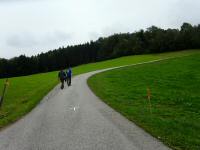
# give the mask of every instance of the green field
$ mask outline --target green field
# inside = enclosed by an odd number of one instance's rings
[[[195,150],[200,150],[200,53],[193,55],[170,59],[152,63],[133,66],[107,71],[93,76],[87,81],[92,90],[106,103],[135,123],[174,149]],[[151,108],[147,96],[147,88],[149,88],[151,93]]]
[[[2,108],[0,110],[0,128],[1,128],[19,119],[20,118],[36,106],[41,99],[54,87],[58,84],[57,73],[58,72],[49,72],[51,73],[46,73],[33,75],[29,76],[21,77],[10,78],[9,80],[10,84],[7,90],[4,103]],[[185,51],[166,53],[160,54],[146,55],[142,55],[123,57],[116,59],[106,61],[102,62],[94,63],[83,65],[73,68],[73,75],[77,75],[83,73],[96,70],[101,69],[112,67],[137,63],[147,61],[171,57],[175,57],[194,54],[195,53],[200,53],[200,51],[198,50],[188,50],[190,51]],[[5,79],[0,79],[0,95],[3,88],[4,83]]]

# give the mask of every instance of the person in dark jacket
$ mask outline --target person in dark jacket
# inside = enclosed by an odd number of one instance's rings
[[[71,83],[72,71],[71,69],[70,66],[66,72],[67,76],[67,82],[68,86],[71,86]]]
[[[60,79],[61,85],[61,89],[64,89],[64,82],[66,78],[66,75],[64,71],[63,70],[60,70],[59,74],[58,72],[58,78]]]

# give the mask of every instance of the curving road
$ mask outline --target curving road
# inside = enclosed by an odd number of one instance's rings
[[[71,87],[67,87],[63,90],[59,90],[59,85],[52,90],[41,102],[41,103],[26,116],[7,128],[0,132],[0,150],[165,150],[170,149],[131,122],[109,107],[96,97],[87,86],[87,78],[100,71],[93,72],[80,75],[73,78]]]

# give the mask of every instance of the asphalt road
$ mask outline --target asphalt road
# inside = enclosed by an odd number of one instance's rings
[[[40,104],[27,115],[12,125],[0,132],[0,150],[165,150],[170,149],[131,122],[109,107],[96,97],[87,86],[87,78],[97,72],[92,72],[86,74],[80,75],[73,78],[71,87],[67,87],[63,90],[59,90],[59,85],[52,90],[41,102]]]

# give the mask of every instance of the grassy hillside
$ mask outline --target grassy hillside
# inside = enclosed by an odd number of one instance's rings
[[[46,73],[33,75],[29,76],[12,78],[9,79],[10,85],[6,93],[5,100],[3,106],[0,110],[0,128],[4,127],[6,125],[15,121],[35,107],[36,104],[58,83],[57,74],[57,72],[49,72],[51,73]],[[96,70],[98,69],[102,69],[117,66],[132,64],[147,61],[164,58],[181,56],[184,55],[190,55],[196,53],[200,53],[200,51],[198,50],[192,50],[188,51],[176,52],[159,54],[149,55],[143,55],[123,57],[121,58],[95,63],[83,65],[73,68],[73,75],[77,75],[83,73]],[[0,96],[2,91],[5,79],[0,79]]]
[[[160,139],[165,143],[175,149],[198,150],[200,149],[200,66],[200,53],[194,55],[170,59],[152,63],[128,67],[105,72],[95,75],[89,79],[88,83],[93,91],[106,103],[137,124],[156,137]],[[151,108],[148,100],[147,99],[147,88],[149,88],[151,93]]]

